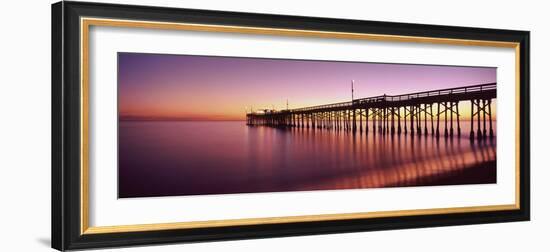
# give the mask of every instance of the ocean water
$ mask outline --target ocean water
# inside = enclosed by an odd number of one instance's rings
[[[119,167],[119,197],[136,197],[246,193],[390,187],[496,183],[496,140],[469,141],[469,122],[461,121],[462,135],[451,138],[424,136],[399,135],[366,133],[320,129],[289,128],[285,129],[260,126],[247,126],[244,121],[120,121],[119,126]]]

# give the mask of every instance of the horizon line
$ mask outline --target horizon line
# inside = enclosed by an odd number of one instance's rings
[[[193,122],[213,122],[220,121],[218,122],[237,121],[246,121],[246,119],[245,118],[241,119],[198,119],[178,118],[146,118],[148,117],[140,118],[126,118],[120,117],[119,116],[118,121],[172,121]]]

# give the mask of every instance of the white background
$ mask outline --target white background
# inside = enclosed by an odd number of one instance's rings
[[[0,165],[4,174],[0,178],[0,190],[2,198],[0,212],[0,247],[2,251],[48,251],[50,235],[50,27],[50,1],[11,1],[4,5],[0,14],[2,38],[1,42],[2,70],[0,76],[0,110],[2,117],[0,128]],[[528,222],[434,228],[285,238],[126,248],[127,251],[211,251],[215,250],[244,251],[316,250],[325,251],[343,250],[350,251],[380,250],[437,251],[478,251],[482,250],[501,251],[547,251],[549,246],[544,238],[548,237],[547,229],[550,225],[550,204],[548,199],[550,172],[547,167],[546,153],[549,136],[546,131],[549,120],[541,116],[532,118],[532,221]],[[531,30],[531,59],[532,115],[547,115],[545,92],[549,91],[550,78],[547,73],[550,41],[550,27],[546,25],[548,9],[543,1],[456,1],[450,2],[428,1],[313,1],[280,0],[267,2],[261,1],[152,1],[133,1],[137,3],[207,9],[360,19]]]

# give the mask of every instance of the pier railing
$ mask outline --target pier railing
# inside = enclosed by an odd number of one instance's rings
[[[496,91],[496,83],[491,83],[487,84],[484,84],[468,86],[435,90],[420,92],[391,96],[386,96],[386,95],[368,98],[354,100],[354,102],[372,102],[373,100],[377,101],[381,99],[385,101],[404,101],[414,99],[432,97],[450,95],[468,94],[492,91]]]
[[[468,100],[468,97],[464,97],[464,95],[486,93],[493,91],[496,95],[496,83],[490,83],[488,84],[484,84],[442,89],[418,92],[399,95],[382,95],[371,97],[356,99],[352,101],[327,104],[306,107],[287,110],[275,111],[269,111],[261,113],[252,112],[247,115],[260,114],[266,114],[289,113],[303,112],[334,109],[336,110],[350,108],[357,105],[390,102],[401,102],[424,98],[435,98],[443,96],[446,96],[452,99],[454,95],[461,100]]]

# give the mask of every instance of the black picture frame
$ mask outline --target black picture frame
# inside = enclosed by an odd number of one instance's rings
[[[530,219],[530,141],[529,43],[530,35],[528,31],[506,30],[415,24],[306,17],[157,7],[75,2],[59,2],[52,5],[52,174],[52,217],[52,247],[59,250],[65,250],[164,243],[243,239],[383,230],[518,221],[526,221]],[[325,221],[318,221],[220,227],[93,234],[81,234],[81,172],[79,168],[82,156],[80,150],[81,142],[80,77],[80,18],[86,16],[108,18],[208,24],[325,31],[457,39],[502,41],[519,43],[520,58],[519,79],[520,83],[519,94],[519,163],[520,167],[519,188],[520,200],[518,209],[510,210],[423,215]]]

